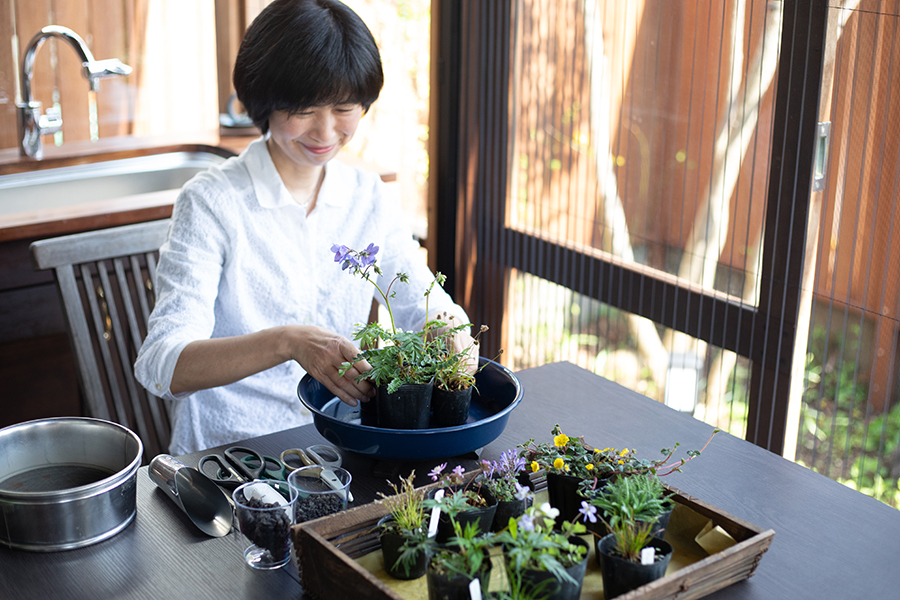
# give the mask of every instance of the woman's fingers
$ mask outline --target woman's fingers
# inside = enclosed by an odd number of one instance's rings
[[[341,370],[344,362],[352,362],[359,352],[350,340],[320,327],[305,327],[300,340],[297,360],[306,371],[343,402],[351,406],[356,406],[359,400],[365,401],[375,393],[368,381],[356,381],[357,376],[371,369],[368,362],[363,360],[356,363],[341,376]]]

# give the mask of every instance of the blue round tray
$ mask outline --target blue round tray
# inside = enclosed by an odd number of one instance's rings
[[[504,430],[510,413],[521,401],[523,396],[520,382],[508,368],[482,357],[479,362],[483,367],[476,376],[476,389],[473,393],[468,420],[465,424],[456,427],[411,430],[379,428],[360,424],[359,408],[349,406],[339,400],[319,382],[307,374],[301,380],[298,386],[298,395],[302,403],[312,411],[316,428],[328,441],[341,449],[384,459],[431,459],[462,455],[482,447],[496,439]]]

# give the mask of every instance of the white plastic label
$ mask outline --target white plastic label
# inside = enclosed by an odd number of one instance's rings
[[[469,593],[471,600],[482,600],[481,586],[478,578],[475,578],[470,582],[469,587]]]
[[[655,548],[651,546],[650,547],[646,547],[641,550],[641,565],[649,565],[655,563]]]
[[[247,499],[257,499],[265,503],[280,506],[286,505],[287,501],[275,490],[265,483],[252,483],[243,489],[244,494]]]
[[[432,510],[429,523],[428,536],[430,538],[436,537],[440,512],[440,507],[434,507]],[[435,492],[434,500],[441,500],[446,490],[440,489]]]

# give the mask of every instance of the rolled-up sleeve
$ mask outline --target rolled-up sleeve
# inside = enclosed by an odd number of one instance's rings
[[[167,240],[161,248],[157,276],[156,305],[148,324],[148,334],[139,352],[135,365],[135,376],[142,385],[155,395],[168,399],[185,398],[189,393],[174,395],[170,392],[171,381],[177,361],[185,346],[196,340],[209,338],[215,325],[214,305],[224,262],[227,236],[210,207],[209,199],[199,190],[210,189],[193,186],[182,191],[176,202]]]

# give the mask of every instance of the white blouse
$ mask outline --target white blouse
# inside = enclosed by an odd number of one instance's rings
[[[367,322],[375,286],[341,269],[330,249],[334,243],[358,250],[373,242],[381,249],[376,256],[384,275],[378,281],[383,291],[397,272],[409,274],[409,284],[395,283],[391,305],[397,326],[407,330],[420,329],[426,320],[424,292],[433,278],[393,196],[377,174],[362,171],[333,160],[328,163],[316,204],[311,214],[295,202],[281,180],[267,150],[264,138],[259,138],[239,156],[196,176],[184,186],[175,204],[168,238],[159,252],[157,302],[149,321],[149,331],[135,363],[135,377],[152,393],[170,401],[173,423],[170,453],[183,454],[308,423],[313,419],[297,398],[297,386],[305,371],[293,360],[226,386],[173,396],[169,388],[177,360],[185,345],[196,340],[247,334],[282,324],[316,324],[351,339],[356,325]],[[467,316],[438,285],[429,300],[429,311],[445,310],[468,322]]]

